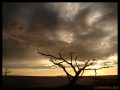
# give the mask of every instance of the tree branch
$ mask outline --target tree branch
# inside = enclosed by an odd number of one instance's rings
[[[72,63],[70,63],[62,57],[62,55],[60,54],[60,52],[59,52],[60,59],[62,60],[71,66],[73,69],[75,73],[78,72],[76,70]],[[72,57],[72,53],[70,52],[71,53],[71,57]],[[73,61],[71,60],[71,61]],[[72,59],[72,58],[71,58]]]
[[[77,65],[78,71],[80,69],[76,61],[78,57],[79,56],[76,56],[75,61],[76,67]]]
[[[59,55],[62,60],[63,58],[60,53],[59,51]]]
[[[62,60],[68,64],[71,64],[66,60],[64,59],[60,53],[59,51],[59,54],[60,58],[58,59]],[[52,55],[51,54],[51,56],[52,56]]]
[[[89,66],[88,64],[90,60],[88,60],[85,64],[83,68],[81,69],[85,69],[88,65]]]
[[[82,76],[84,72],[84,68],[81,75]]]
[[[54,58],[54,59],[63,60],[62,62],[65,62],[70,65],[73,69],[75,73],[77,72],[75,68],[72,64],[73,63],[70,63],[66,60],[64,59],[60,53],[59,51],[59,54],[60,58],[56,57],[52,55],[40,53],[38,49],[38,53],[42,55]]]
[[[41,53],[38,51],[39,54],[50,57],[61,60],[62,59],[51,55]]]
[[[84,74],[84,71],[86,67],[91,65],[92,64],[87,64],[91,61],[89,60],[88,60],[83,67],[78,70],[78,72],[79,74],[82,70]]]
[[[73,76],[69,74],[65,68],[65,66],[61,63],[63,62],[56,62],[56,59],[55,61],[50,58],[50,61],[54,64],[58,66],[63,69],[63,70],[66,74],[69,80],[72,80],[70,79],[74,77]]]
[[[95,61],[94,57],[90,64],[91,66],[93,63],[93,61]]]

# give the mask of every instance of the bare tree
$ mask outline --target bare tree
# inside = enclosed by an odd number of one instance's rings
[[[10,72],[6,67],[4,72],[5,76],[6,77],[9,72],[10,74]]]
[[[62,57],[61,53],[59,53],[59,57],[54,56],[52,55],[46,54],[39,52],[39,51],[38,49],[38,53],[44,56],[46,56],[50,58],[50,60],[53,64],[58,66],[63,69],[63,70],[66,74],[69,81],[69,84],[67,85],[74,85],[77,80],[81,77],[82,77],[83,74],[86,67],[92,65],[93,65],[93,61],[96,59],[91,60],[87,60],[87,63],[86,61],[84,65],[81,69],[80,65],[78,65],[77,60],[78,56],[75,57],[74,61],[75,65],[73,65],[73,54],[74,53],[70,52],[70,58],[71,58],[69,62],[65,59]],[[69,73],[66,69],[65,65],[62,64],[65,63],[69,65],[73,70],[75,74],[74,76]]]

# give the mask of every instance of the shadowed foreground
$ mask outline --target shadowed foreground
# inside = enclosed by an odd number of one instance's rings
[[[67,77],[43,77],[27,76],[9,76],[5,78],[3,75],[3,87],[6,88],[98,88],[100,86],[109,86],[118,88],[118,82],[116,74],[115,76],[84,76],[78,80],[74,86],[69,86],[67,85],[68,81]]]

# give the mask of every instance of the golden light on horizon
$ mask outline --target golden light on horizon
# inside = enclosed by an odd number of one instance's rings
[[[10,75],[24,76],[53,76],[62,75],[66,76],[65,72],[61,69],[59,68],[55,68],[57,69],[8,69],[12,72],[7,74]],[[97,70],[97,76],[106,75],[118,75],[118,71],[117,66],[115,67],[105,68]],[[95,71],[93,70],[85,70],[84,74],[82,75],[85,76],[95,76]],[[74,75],[74,71],[73,73],[72,69],[68,68],[70,69],[67,69],[69,72],[70,73],[73,75]],[[4,75],[4,68],[2,71],[2,75]]]

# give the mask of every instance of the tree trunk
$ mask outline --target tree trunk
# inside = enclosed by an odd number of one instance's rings
[[[71,86],[73,86],[79,78],[79,74],[77,74],[72,78],[74,79],[70,80],[68,85]]]
[[[70,80],[68,85],[73,86],[76,82],[76,81],[79,79],[75,77],[71,80]]]
[[[7,72],[5,72],[5,78],[7,76]]]
[[[78,71],[74,77],[73,76],[72,80],[70,80],[68,85],[73,86],[79,78],[79,75],[81,71],[82,70]]]

